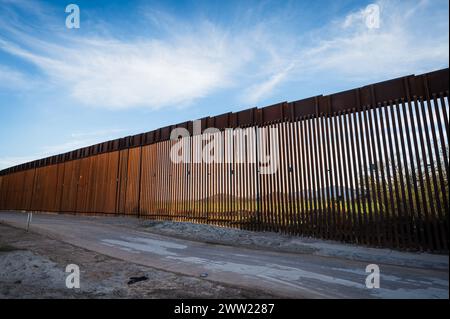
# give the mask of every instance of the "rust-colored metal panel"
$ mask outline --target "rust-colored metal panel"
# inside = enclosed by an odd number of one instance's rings
[[[18,171],[19,172],[14,172],[12,175],[10,186],[9,199],[9,209],[19,209],[21,208],[21,204],[23,187],[23,176],[22,172]]]
[[[11,197],[12,192],[13,180],[14,176],[13,173],[9,173],[11,174],[7,175],[7,183],[4,184],[6,184],[5,197],[4,199],[5,203],[5,209],[12,209],[12,202]]]
[[[77,189],[79,177],[79,173],[80,161],[70,161],[65,163],[63,190],[61,206],[61,212],[76,212],[76,203]]]
[[[138,215],[139,211],[139,195],[140,175],[141,153],[141,147],[129,149],[128,162],[126,185],[125,208],[125,214],[130,215]]]
[[[284,118],[283,113],[283,107],[284,103],[279,103],[269,106],[267,106],[261,109],[262,113],[262,124],[270,123],[274,123],[279,121],[283,119]]]
[[[61,206],[63,189],[64,177],[65,163],[58,163],[57,166],[57,178],[55,200],[55,209],[56,213],[61,211]]]
[[[94,212],[101,213],[104,206],[105,200],[105,195],[107,172],[107,154],[101,154],[94,157],[94,167],[92,171],[93,176],[92,181],[93,184],[92,189],[92,199],[91,203],[92,205],[91,210]]]
[[[111,176],[115,176],[117,173],[117,166],[110,165],[110,153],[105,153],[95,156],[93,160],[92,176],[91,181],[92,181],[91,192],[92,193],[90,202],[91,204],[91,211],[99,213],[115,213],[115,193],[116,195],[115,185],[111,189]],[[111,196],[114,196],[114,197],[111,202]],[[116,181],[114,177],[114,182],[116,185]],[[114,169],[114,173],[110,171]]]
[[[115,206],[116,201],[118,172],[119,158],[119,152],[111,152],[107,154],[108,165],[105,189],[105,200],[104,205],[102,211],[106,213],[111,213],[111,214],[115,213],[116,209],[116,204]]]
[[[2,192],[0,195],[0,207],[5,210],[8,209],[7,202],[8,204],[7,198],[8,200],[8,195],[9,185],[11,177],[11,174],[7,174],[9,175],[3,175],[2,184]]]
[[[12,174],[11,173],[7,175],[5,175],[3,184],[4,186],[4,190],[2,198],[2,207],[5,209],[10,209],[9,204],[10,206],[9,195],[10,191],[11,187],[10,188],[12,178]]]
[[[3,209],[4,209],[3,204],[3,199],[5,188],[3,182],[6,178],[2,175],[0,175],[0,210]]]
[[[35,174],[31,198],[31,206],[32,210],[41,211],[55,211],[54,203],[55,201],[57,172],[56,165],[52,165],[50,166],[45,166],[37,168]]]
[[[129,149],[125,149],[118,152],[119,159],[118,176],[117,185],[118,183],[118,188],[116,202],[116,212],[120,214],[124,214],[125,212],[126,193],[127,187],[128,163],[128,159]]]
[[[101,163],[99,159],[101,155],[91,156],[91,159],[89,169],[88,182],[86,186],[87,190],[87,198],[86,211],[94,213],[97,212],[97,207],[101,199],[99,195],[101,196],[102,187],[101,182],[99,177],[101,173],[100,168]]]
[[[25,171],[24,184],[23,190],[24,194],[23,199],[23,209],[26,210],[30,210],[32,206],[33,187],[35,179],[35,169],[30,169]]]
[[[95,210],[88,206],[88,196],[91,192],[89,187],[92,179],[92,176],[95,172],[92,171],[92,163],[95,162],[98,156],[93,156],[91,157],[86,157],[77,161],[81,162],[80,163],[79,171],[77,192],[76,207],[76,212],[79,213],[95,212]],[[100,185],[93,183],[92,184],[94,188],[98,188]]]
[[[42,210],[42,189],[43,183],[42,178],[43,180],[42,173],[42,167],[37,167],[35,170],[35,174],[32,193],[31,206],[31,210],[35,211],[39,211]]]
[[[16,174],[17,173],[13,172],[9,175],[9,180],[7,193],[6,200],[7,205],[6,206],[7,209],[14,209],[15,202],[14,200],[15,196],[16,180]]]
[[[24,203],[24,183],[25,175],[24,171],[19,171],[17,174],[17,193],[18,191],[17,200],[16,207],[17,207],[21,210],[25,209],[24,208],[23,201]]]
[[[157,146],[155,143],[151,145],[147,145],[142,148],[142,157],[141,180],[140,211],[140,215],[148,217],[151,217],[155,215],[155,194],[158,192],[155,184],[156,176],[156,162],[154,158]]]

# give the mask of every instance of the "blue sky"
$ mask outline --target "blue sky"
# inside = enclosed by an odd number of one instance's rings
[[[407,74],[417,74],[447,67],[449,63],[449,4],[447,0],[397,1],[249,1],[50,1],[0,0],[0,169],[28,161],[119,137],[143,132],[167,125],[221,113],[335,92]],[[80,29],[67,29],[65,7],[71,3],[77,4],[81,12]],[[367,28],[365,8],[373,3],[380,7],[380,28]]]

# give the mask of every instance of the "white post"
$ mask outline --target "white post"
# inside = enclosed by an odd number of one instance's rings
[[[30,224],[32,220],[32,212],[29,212],[27,216],[27,227],[26,231],[28,232]]]

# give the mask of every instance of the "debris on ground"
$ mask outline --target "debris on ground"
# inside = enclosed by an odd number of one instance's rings
[[[127,284],[130,285],[131,285],[138,282],[143,281],[149,280],[147,276],[141,276],[139,277],[130,277],[130,279]]]

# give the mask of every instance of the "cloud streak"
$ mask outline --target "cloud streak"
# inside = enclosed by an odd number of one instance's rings
[[[281,37],[262,21],[251,27],[226,29],[206,20],[185,25],[164,14],[156,16],[148,12],[143,16],[165,32],[163,37],[141,36],[125,40],[100,33],[73,39],[61,33],[47,39],[30,36],[16,21],[4,22],[6,33],[15,37],[6,37],[0,33],[0,50],[25,60],[37,67],[55,87],[62,89],[74,100],[83,105],[111,109],[148,108],[152,110],[187,106],[224,89],[233,88],[244,104],[256,104],[274,96],[282,86],[297,81],[304,81],[327,76],[342,81],[362,79],[367,82],[415,72],[428,71],[432,68],[448,66],[448,20],[439,23],[429,24],[428,36],[417,42],[417,35],[430,18],[426,9],[433,5],[424,0],[413,6],[404,2],[378,1],[381,11],[381,28],[369,30],[365,25],[365,8],[361,8],[335,20],[316,30],[311,30],[295,37]],[[11,69],[0,68],[0,78],[11,76],[18,85],[25,85],[25,76]],[[102,25],[102,29],[108,29],[109,25]]]
[[[134,107],[147,107],[156,109],[170,105],[188,104],[194,100],[205,96],[217,89],[230,85],[231,75],[241,64],[243,59],[229,59],[230,44],[213,31],[207,30],[200,35],[196,34],[187,35],[181,39],[173,39],[165,41],[155,40],[146,40],[130,43],[112,39],[92,39],[80,40],[75,47],[56,46],[49,52],[39,55],[7,41],[0,41],[0,49],[25,59],[39,67],[53,82],[63,84],[73,98],[86,105],[118,109]]]
[[[284,62],[278,68],[282,70],[268,75],[266,79],[250,87],[246,93],[246,102],[251,103],[256,103],[263,98],[270,96],[278,87],[294,79],[301,81],[313,80],[323,78],[326,82],[332,77],[337,81],[346,81],[359,80],[367,83],[412,73],[425,72],[444,67],[448,67],[449,47],[448,19],[429,25],[426,21],[438,19],[429,16],[426,7],[432,5],[425,1],[421,1],[413,7],[408,3],[381,1],[376,3],[381,9],[381,27],[377,29],[369,29],[365,23],[367,13],[365,8],[350,13],[346,16],[335,20],[320,30],[320,35],[313,36],[313,44],[302,47],[277,59]],[[426,24],[428,28],[426,34],[420,36],[420,42],[417,38]]]
[[[21,72],[4,65],[0,65],[0,89],[7,89],[14,90],[19,89],[23,90],[32,88],[34,84],[34,80],[33,80],[26,75]]]

